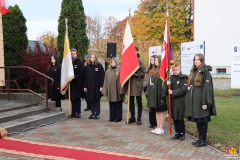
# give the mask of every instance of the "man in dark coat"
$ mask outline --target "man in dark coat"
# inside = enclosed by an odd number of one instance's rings
[[[84,93],[83,91],[84,75],[84,63],[78,58],[77,54],[77,50],[75,49],[71,49],[71,55],[73,64],[74,72],[74,76],[75,78],[71,81],[70,85],[71,89],[70,88],[71,94],[72,109],[72,113],[71,117],[81,118],[81,102],[80,98],[82,97]]]
[[[142,107],[142,98],[143,86],[143,82],[146,71],[146,67],[144,63],[140,57],[139,53],[137,53],[138,58],[139,62],[139,68],[136,72],[131,78],[130,83],[131,83],[130,92],[130,108],[131,116],[129,120],[129,123],[132,123],[136,122],[136,123],[137,125],[141,125]],[[136,121],[135,114],[135,106],[134,104],[135,96],[137,101],[138,106],[138,110],[137,123]],[[136,47],[136,52],[138,52],[138,47]],[[129,85],[126,85],[126,89],[128,86]],[[126,84],[128,84],[127,82]],[[127,89],[126,90],[127,92]]]
[[[89,119],[99,119],[100,111],[100,100],[102,96],[102,92],[104,80],[104,71],[103,67],[98,61],[96,54],[91,54],[90,57],[90,64],[86,66],[85,81],[84,86],[84,90],[87,94],[87,100],[90,106],[92,114],[90,115]]]
[[[169,89],[167,93],[171,94],[172,102],[171,111],[172,109],[172,117],[174,124],[176,134],[171,138],[173,139],[177,139],[184,140],[185,138],[185,125],[184,121],[185,107],[185,98],[187,86],[187,76],[182,74],[180,68],[181,68],[180,64],[176,63],[177,64],[174,64],[172,68],[173,70],[173,74],[170,79],[170,81],[167,81],[167,85],[171,84],[171,89]]]

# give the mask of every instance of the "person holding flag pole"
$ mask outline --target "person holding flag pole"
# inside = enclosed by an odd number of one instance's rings
[[[165,83],[165,82],[168,78],[170,82],[170,62],[173,62],[173,54],[170,40],[169,23],[169,7],[167,2],[167,18],[165,28],[164,38],[163,47],[162,55],[161,66],[159,72],[161,80],[162,78],[163,83]],[[171,107],[169,107],[169,134],[172,135],[172,129],[171,120],[172,118]],[[168,100],[168,105],[171,106],[171,96],[169,93]],[[168,85],[168,88],[171,89],[171,85],[172,84]]]
[[[64,95],[68,89],[69,105],[69,118],[73,117],[80,118],[80,109],[81,103],[80,98],[83,91],[83,77],[84,67],[83,62],[81,62],[77,56],[76,52],[78,52],[74,49],[71,49],[71,53],[70,51],[68,35],[68,32],[67,19],[65,19],[66,23],[66,31],[64,43],[64,51],[62,64],[61,77],[61,94]],[[71,107],[71,101],[72,103],[72,110]],[[70,87],[70,83],[71,81],[71,85]]]
[[[122,88],[127,89],[128,89],[128,102],[127,119],[126,124],[129,124],[129,118],[130,100],[130,96],[131,84],[133,84],[129,81],[131,81],[131,77],[139,70],[140,66],[139,61],[135,47],[132,36],[130,26],[128,20],[127,22],[123,40],[122,51],[120,77],[120,83]],[[127,88],[125,85],[126,83],[128,86]],[[145,76],[145,73],[144,74]],[[143,86],[143,83],[142,84]],[[132,111],[131,112],[132,114]]]

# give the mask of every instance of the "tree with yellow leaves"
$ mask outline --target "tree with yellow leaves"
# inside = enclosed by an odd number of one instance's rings
[[[165,24],[166,22],[166,0],[140,0],[140,3],[138,5],[138,10],[136,10],[133,17],[132,16],[132,21],[131,26],[134,39],[137,45],[139,45],[139,40],[143,44],[142,53],[147,60],[144,60],[148,62],[148,47],[151,47],[145,44],[157,45],[161,45],[163,41]],[[192,0],[168,0],[169,7],[170,31],[171,40],[174,52],[175,60],[179,61],[181,43],[185,42],[192,41],[193,37],[193,28],[192,24],[193,22],[192,18],[193,12],[193,5]]]

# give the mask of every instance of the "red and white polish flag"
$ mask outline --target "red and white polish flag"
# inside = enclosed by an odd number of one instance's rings
[[[120,83],[122,87],[123,87],[126,82],[139,68],[139,61],[137,55],[137,51],[136,53],[135,46],[133,40],[129,23],[127,22],[125,31],[123,40],[122,53],[121,61],[120,78]]]
[[[3,16],[4,15],[9,12],[9,7],[8,0],[0,0],[0,6],[1,4],[0,11]]]
[[[159,70],[160,77],[164,83],[167,79],[168,77],[169,65],[170,67],[169,62],[170,64],[169,59],[169,47],[168,42],[169,44],[168,40],[169,35],[167,27],[168,27],[167,23],[167,19],[166,22],[165,28],[164,39],[163,45],[162,56],[161,63],[160,72]]]

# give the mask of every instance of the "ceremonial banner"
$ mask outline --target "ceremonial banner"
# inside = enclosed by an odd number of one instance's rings
[[[73,80],[71,79],[74,79],[74,73],[73,68],[72,61],[69,44],[68,33],[68,28],[66,28],[66,31],[64,43],[64,52],[62,64],[61,75],[61,94],[63,95],[65,94],[67,89],[69,85],[69,82]]]
[[[0,6],[1,4],[0,11],[3,16],[4,15],[9,12],[9,7],[8,0],[0,0]]]
[[[127,21],[127,23],[126,27],[123,41],[122,52],[120,76],[120,82],[121,86],[125,86],[124,85],[129,78],[139,69],[139,62],[135,48],[135,46],[133,40],[129,23]]]
[[[165,30],[164,37],[163,47],[162,54],[161,65],[159,73],[162,80],[164,82],[166,81],[168,77],[168,73],[170,69],[170,62],[174,61],[173,60],[173,54],[170,38],[168,26],[168,21],[166,20]]]

